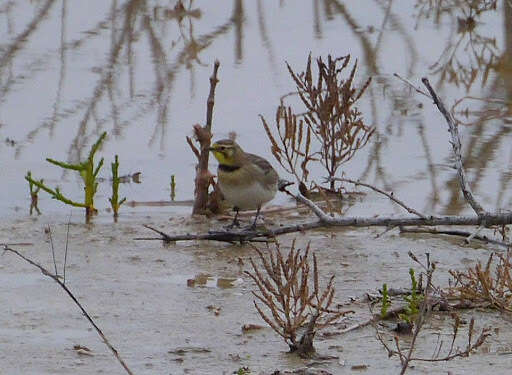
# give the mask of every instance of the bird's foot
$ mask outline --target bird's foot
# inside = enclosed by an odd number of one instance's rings
[[[230,229],[236,228],[234,227],[240,228],[240,221],[236,218],[235,218],[232,223],[226,226],[225,225],[225,229],[232,230]]]

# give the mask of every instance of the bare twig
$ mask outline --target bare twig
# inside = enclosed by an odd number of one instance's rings
[[[72,212],[71,211],[68,219],[66,236],[65,251],[64,256],[63,275],[63,284],[65,284],[66,280],[66,272],[67,260],[68,250],[69,238],[69,234],[71,219]]]
[[[409,207],[403,202],[395,197],[393,193],[388,193],[372,185],[358,181],[346,178],[333,178],[333,180],[343,182],[348,182],[353,184],[357,186],[363,186],[371,189],[377,192],[386,196],[394,202],[402,207],[410,213],[422,218],[426,219],[427,217],[423,214],[414,209]]]
[[[402,81],[413,89],[417,92],[429,98],[430,99],[432,99],[432,97],[427,93],[422,90],[418,87],[416,86],[410,81],[402,77],[398,74],[397,73],[393,73],[393,77],[394,76]]]
[[[83,314],[89,322],[94,328],[105,344],[112,352],[114,356],[129,375],[133,375],[133,373],[128,367],[117,351],[114,347],[109,341],[102,331],[96,324],[92,318],[82,305],[64,283],[59,278],[57,274],[53,274],[45,268],[39,264],[26,257],[22,254],[16,250],[4,244],[4,252],[10,252],[16,255],[28,263],[39,269],[43,275],[47,276],[54,280],[68,295],[79,308]]]
[[[56,275],[58,275],[57,265],[56,262],[54,245],[52,235],[51,228],[49,224],[47,227],[47,231],[51,249],[52,257],[54,265],[55,276]]]
[[[478,228],[465,239],[465,243],[468,244],[470,243],[472,239],[480,233],[485,227],[484,225],[479,225]]]
[[[461,189],[466,200],[468,202],[479,217],[485,216],[487,213],[479,203],[474,198],[466,177],[462,161],[460,135],[459,137],[458,128],[455,124],[452,117],[445,107],[443,103],[430,84],[427,78],[422,78],[422,82],[427,88],[432,97],[432,99],[445,119],[448,125],[451,138],[451,143],[455,158],[455,163]]]

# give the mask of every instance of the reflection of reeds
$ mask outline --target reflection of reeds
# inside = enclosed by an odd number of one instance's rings
[[[114,1],[108,14],[89,30],[82,31],[84,36],[74,40],[67,41],[65,37],[68,8],[72,3],[62,2],[60,47],[55,51],[51,50],[36,57],[26,65],[22,75],[12,75],[9,68],[19,55],[27,43],[36,33],[40,24],[46,19],[55,0],[49,0],[39,6],[37,14],[23,32],[19,34],[0,57],[2,64],[0,71],[3,75],[0,80],[0,99],[5,97],[10,93],[14,82],[22,79],[26,82],[42,70],[34,68],[45,64],[56,55],[60,57],[61,65],[53,111],[49,118],[27,133],[26,140],[31,142],[45,129],[50,129],[50,136],[61,120],[80,115],[79,124],[70,146],[68,160],[73,161],[80,160],[84,147],[89,143],[89,138],[104,130],[113,121],[113,135],[120,135],[124,127],[150,112],[157,106],[157,123],[149,144],[160,139],[162,149],[168,121],[168,110],[174,87],[173,83],[182,67],[187,67],[192,73],[194,63],[200,64],[199,53],[211,45],[216,38],[232,29],[237,22],[241,30],[243,19],[243,7],[235,6],[227,21],[206,34],[197,37],[193,36],[193,22],[197,22],[202,18],[200,9],[183,8],[178,17],[172,16],[176,9],[160,7],[150,8],[146,2],[138,0],[132,0],[120,3]],[[71,52],[80,53],[89,41],[105,37],[105,30],[111,30],[111,43],[106,63],[93,69],[101,73],[90,96],[76,101],[72,105],[62,106],[62,89],[70,78],[66,73],[66,55]],[[141,35],[147,35],[155,71],[153,89],[145,91],[137,90],[134,77],[137,46],[141,39]],[[177,23],[180,34],[170,48],[166,39],[168,32],[160,33],[156,30],[165,30],[166,23]],[[128,98],[120,96],[123,92],[118,83],[125,64],[128,69]],[[16,151],[19,156],[27,142],[21,140]],[[4,12],[16,10],[15,3]],[[237,41],[241,49],[242,41]],[[105,100],[108,107],[103,106]]]
[[[463,0],[452,0],[444,2],[431,3],[427,6],[424,2],[420,7],[421,11],[418,15],[418,19],[426,17],[433,12],[437,14],[446,14],[452,16],[451,23],[458,26],[453,28],[454,32],[438,59],[431,67],[431,73],[439,77],[437,84],[439,87],[444,83],[450,83],[458,87],[463,86],[467,93],[479,77],[484,87],[490,72],[495,69],[496,65],[500,59],[500,52],[495,37],[488,37],[481,35],[478,21],[482,15],[488,12],[496,12],[496,0],[479,0],[475,1]]]

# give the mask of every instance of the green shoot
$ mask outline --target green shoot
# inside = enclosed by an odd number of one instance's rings
[[[60,192],[59,188],[52,189],[44,184],[42,180],[35,180],[29,175],[25,176],[26,180],[49,194],[54,198],[66,204],[76,207],[83,207],[86,211],[86,222],[89,222],[92,215],[96,213],[97,211],[94,206],[94,196],[97,190],[98,182],[97,184],[96,178],[103,164],[103,157],[96,166],[94,163],[94,156],[96,152],[105,138],[107,133],[105,131],[92,147],[86,161],[75,164],[71,164],[59,161],[49,158],[46,159],[48,162],[65,169],[75,170],[75,171],[79,172],[84,182],[84,202],[77,202],[67,198]]]
[[[120,179],[118,173],[119,164],[118,159],[118,155],[115,155],[115,162],[111,163],[112,175],[112,195],[109,199],[114,215],[114,220],[117,221],[119,207],[126,201],[125,197],[119,200],[118,189],[119,189]]]
[[[420,305],[422,297],[418,292],[418,284],[415,276],[415,272],[413,268],[410,268],[409,272],[411,280],[411,293],[409,296],[405,296],[404,299],[407,304],[405,308],[405,312],[399,315],[400,319],[410,324],[413,324],[414,319],[419,312]]]
[[[388,310],[391,305],[390,296],[389,298],[388,288],[386,283],[384,283],[382,289],[382,295],[381,314],[381,318],[384,319],[386,318],[388,311]]]

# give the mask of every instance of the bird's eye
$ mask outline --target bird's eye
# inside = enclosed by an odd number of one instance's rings
[[[227,148],[225,146],[221,146],[220,148],[221,150],[225,150]]]

